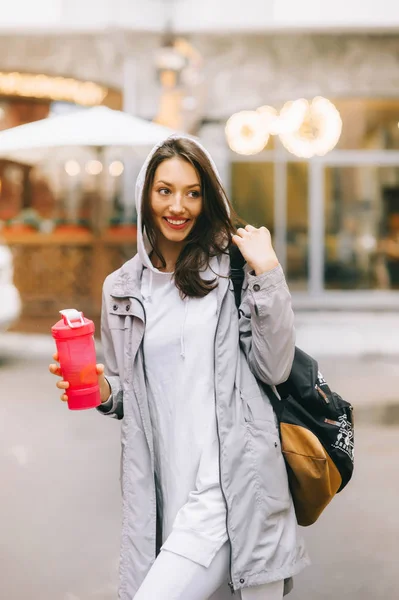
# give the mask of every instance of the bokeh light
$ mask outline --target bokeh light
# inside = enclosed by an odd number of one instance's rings
[[[262,117],[257,111],[241,111],[231,116],[227,122],[225,130],[227,140],[230,148],[236,153],[244,155],[251,155],[256,154],[262,151],[268,142],[269,135],[262,123]]]
[[[64,166],[65,172],[70,176],[76,176],[81,172],[81,168],[79,164],[76,160],[72,159],[67,161],[66,162]]]
[[[316,97],[308,106],[305,116],[300,126],[296,131],[283,133],[280,134],[280,138],[283,145],[289,152],[299,157],[306,158],[310,158],[314,156],[322,156],[326,154],[334,148],[338,142],[342,131],[342,121],[339,112],[332,102],[325,98],[321,97]]]
[[[122,162],[120,161],[113,161],[109,166],[109,174],[114,177],[119,177],[117,176],[123,175],[122,174],[124,170],[124,166]]]
[[[85,168],[87,173],[91,175],[97,175],[101,173],[103,169],[103,167],[102,163],[98,160],[91,160],[89,161],[88,161]]]

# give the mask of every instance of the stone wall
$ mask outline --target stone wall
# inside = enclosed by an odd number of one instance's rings
[[[198,39],[198,46],[204,53],[206,68],[206,79],[209,83],[207,115],[213,119],[225,118],[237,110],[254,108],[266,103],[277,104],[302,96],[311,97],[321,94],[331,98],[364,97],[397,97],[399,93],[399,36],[335,35],[297,35],[287,36],[236,36],[232,38]]]
[[[192,36],[191,40],[205,57],[204,78],[207,96],[204,118],[212,120],[224,120],[237,110],[254,108],[262,104],[269,103],[277,105],[287,100],[302,96],[312,97],[319,94],[332,98],[365,97],[397,97],[399,89],[399,36],[395,35],[253,35],[216,36],[204,35]],[[137,59],[137,111],[140,116],[151,118],[156,114],[160,91],[153,64],[153,50],[159,45],[160,37],[154,34],[123,34],[113,31],[99,35],[29,36],[0,36],[0,70],[15,70],[39,72],[88,79],[117,88],[123,88],[123,64],[125,55]]]

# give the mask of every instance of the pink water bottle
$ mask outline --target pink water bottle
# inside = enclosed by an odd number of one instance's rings
[[[51,329],[53,337],[56,343],[62,376],[64,380],[69,382],[70,386],[66,392],[68,397],[68,407],[72,410],[79,410],[97,407],[101,404],[96,365],[96,355],[93,335],[95,330],[94,322],[84,317],[83,313],[73,309],[60,310],[62,317]]]

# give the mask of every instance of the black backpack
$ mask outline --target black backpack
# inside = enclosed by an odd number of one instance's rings
[[[264,388],[270,400],[278,420],[282,451],[286,464],[290,488],[299,525],[306,526],[313,524],[334,496],[344,488],[352,477],[354,465],[354,440],[353,407],[330,388],[319,371],[317,361],[300,349],[296,348],[292,369],[288,381],[273,388],[258,380],[259,384]],[[238,309],[240,304],[245,262],[237,247],[232,246],[230,250],[230,260],[231,266],[230,277],[234,287],[235,301]]]

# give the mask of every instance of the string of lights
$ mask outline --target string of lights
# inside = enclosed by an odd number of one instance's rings
[[[0,72],[0,95],[9,96],[26,97],[71,102],[79,105],[88,106],[100,105],[103,101],[108,93],[108,89],[93,82],[81,81],[72,78],[54,77],[42,74],[33,74],[17,72]]]

